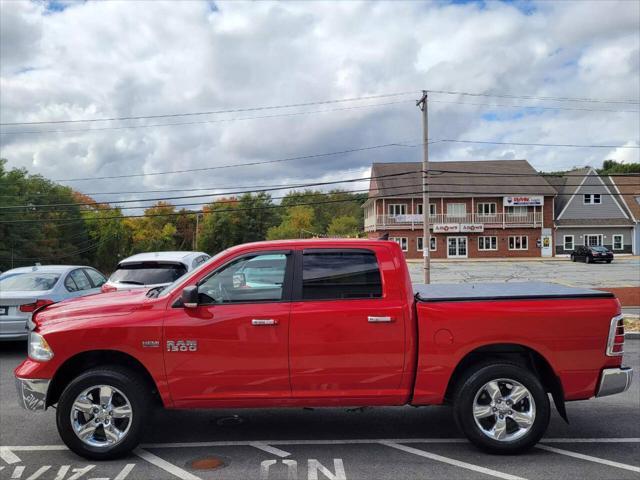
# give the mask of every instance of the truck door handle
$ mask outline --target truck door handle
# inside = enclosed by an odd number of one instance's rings
[[[389,316],[369,316],[368,318],[368,322],[371,323],[389,323],[393,322],[393,318]]]
[[[252,319],[251,323],[252,323],[253,326],[274,326],[278,324],[277,320],[273,319]]]

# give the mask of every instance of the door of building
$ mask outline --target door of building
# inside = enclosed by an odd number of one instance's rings
[[[467,237],[463,236],[457,236],[455,237],[447,237],[447,254],[448,258],[468,258]]]
[[[585,245],[588,246],[602,246],[602,235],[596,234],[592,234],[590,235],[585,235]]]

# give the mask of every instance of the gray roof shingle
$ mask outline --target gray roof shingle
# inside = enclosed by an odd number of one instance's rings
[[[475,196],[532,195],[556,196],[556,190],[525,160],[492,160],[490,161],[447,161],[430,163],[430,196],[435,197],[466,197]],[[416,196],[421,194],[422,175],[420,162],[395,162],[393,163],[373,163],[372,168],[369,196],[402,197]]]

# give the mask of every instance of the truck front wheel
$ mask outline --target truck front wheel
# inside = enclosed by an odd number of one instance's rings
[[[471,442],[483,449],[492,453],[505,454],[518,453],[535,445],[545,433],[550,419],[550,404],[548,396],[538,378],[523,366],[513,363],[502,363],[486,364],[470,371],[458,385],[454,395],[454,413],[457,424]]]
[[[150,411],[149,394],[144,381],[133,372],[116,367],[91,369],[72,380],[61,394],[56,412],[56,420],[58,431],[62,439],[71,450],[87,459],[103,460],[116,458],[127,454],[137,446]]]

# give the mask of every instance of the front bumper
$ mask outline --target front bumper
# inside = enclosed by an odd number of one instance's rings
[[[50,383],[50,379],[24,379],[17,377],[15,378],[18,394],[18,401],[23,408],[30,411],[42,411],[46,410],[46,404],[47,394]]]
[[[618,368],[608,368],[603,370],[596,396],[597,397],[607,396],[624,392],[629,389],[632,382],[633,372],[632,368],[628,367],[622,367]]]

